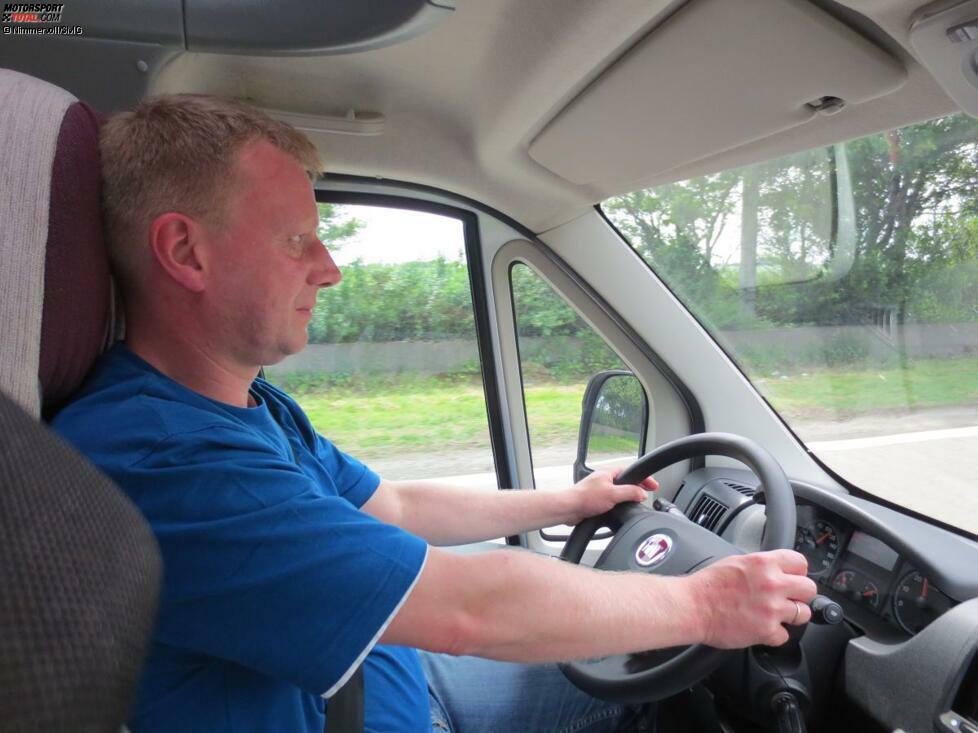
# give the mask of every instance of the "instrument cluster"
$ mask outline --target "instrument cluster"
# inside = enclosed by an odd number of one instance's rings
[[[908,635],[914,635],[953,606],[954,602],[889,546],[838,517],[827,515],[814,507],[799,505],[795,549],[805,555],[809,564],[809,574],[819,586],[819,590],[841,604],[849,620],[857,624],[881,620]]]

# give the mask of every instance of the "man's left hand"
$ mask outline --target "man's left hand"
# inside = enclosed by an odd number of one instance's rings
[[[623,466],[608,469],[596,470],[568,490],[575,493],[575,508],[574,516],[567,524],[576,524],[586,518],[603,514],[619,503],[626,501],[642,502],[649,491],[655,491],[659,486],[656,480],[648,476],[640,485],[628,484],[616,485],[613,480],[623,471]]]

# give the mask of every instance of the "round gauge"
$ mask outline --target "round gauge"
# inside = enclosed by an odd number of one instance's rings
[[[950,608],[952,601],[940,591],[930,584],[928,578],[915,571],[910,571],[901,578],[894,593],[893,610],[898,623],[910,634],[917,633]]]
[[[832,582],[832,588],[856,602],[874,609],[879,609],[880,595],[876,584],[859,573],[852,570],[841,570],[834,578]]]
[[[808,561],[808,576],[820,576],[830,569],[838,553],[839,543],[838,533],[832,525],[825,521],[820,520],[808,526],[799,526],[796,533],[795,549],[804,555]]]

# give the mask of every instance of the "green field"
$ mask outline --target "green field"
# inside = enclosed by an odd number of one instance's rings
[[[978,405],[978,358],[913,361],[906,369],[897,368],[860,370],[850,369],[822,369],[756,381],[760,390],[778,410],[789,417],[804,417],[846,416],[882,410],[963,405]]]
[[[345,390],[336,387],[327,392],[310,392],[296,396],[318,431],[351,453],[368,458],[384,452],[408,452],[437,449],[446,450],[486,447],[489,442],[484,396],[481,385],[468,383],[446,384],[439,380],[412,380],[401,386],[394,382],[368,389]],[[534,445],[548,445],[576,440],[584,384],[564,385],[549,384],[527,387],[527,399]]]
[[[470,377],[440,378],[390,378],[331,385],[289,375],[278,381],[294,392],[318,431],[355,455],[370,458],[384,453],[483,448],[489,443],[483,395],[479,382]],[[882,410],[978,404],[978,358],[915,361],[907,369],[823,369],[759,379],[757,385],[774,406],[791,419],[814,419],[862,414]],[[525,387],[533,446],[575,443],[585,383],[536,382]]]

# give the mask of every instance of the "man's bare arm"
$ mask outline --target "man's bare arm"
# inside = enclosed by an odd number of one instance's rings
[[[676,577],[604,572],[551,560],[528,553],[506,551],[464,557],[432,548],[418,583],[380,641],[459,655],[474,655],[503,660],[529,662],[560,661],[701,642],[732,649],[758,643],[781,644],[788,638],[782,625],[796,617],[795,599],[802,604],[795,622],[808,622],[811,613],[805,604],[815,596],[815,585],[805,574],[808,565],[803,556],[790,550],[730,557],[690,576]]]
[[[383,521],[400,527],[423,538],[432,545],[449,545],[483,541],[560,524],[575,524],[583,518],[603,513],[621,501],[639,501],[657,485],[650,478],[643,488],[632,485],[617,486],[612,483],[617,470],[606,470],[594,473],[569,489],[556,491],[526,490],[504,491],[453,486],[421,481],[400,482],[383,480],[373,495],[362,507],[363,511]]]

